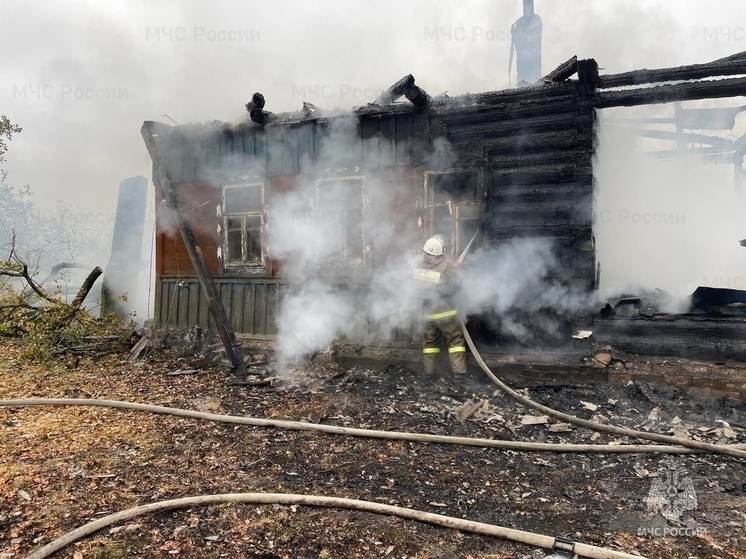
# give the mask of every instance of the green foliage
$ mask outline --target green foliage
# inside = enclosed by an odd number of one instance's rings
[[[86,309],[74,307],[60,301],[56,303],[45,301],[31,305],[27,294],[7,284],[0,286],[0,335],[21,338],[24,346],[23,356],[35,362],[45,362],[53,358],[71,355],[93,355],[123,351],[131,347],[134,326],[132,322],[127,323],[114,313],[98,319]]]
[[[46,361],[54,357],[72,354],[101,354],[121,351],[130,346],[132,330],[123,326],[121,318],[112,314],[100,320],[83,309],[72,310],[67,306],[49,306],[40,311],[32,319],[25,322],[26,334],[24,338],[24,356],[36,361]]]
[[[8,148],[7,143],[12,137],[12,133],[20,133],[22,129],[17,125],[13,124],[3,113],[0,117],[0,162],[5,161],[4,156]]]

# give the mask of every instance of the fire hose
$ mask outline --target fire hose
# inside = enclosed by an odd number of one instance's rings
[[[230,503],[298,505],[352,510],[387,515],[481,535],[496,537],[546,549],[554,549],[561,541],[553,537],[480,522],[471,521],[413,509],[353,499],[297,494],[265,493],[232,493],[225,494],[194,496],[152,503],[124,510],[85,524],[52,541],[28,555],[25,559],[44,559],[70,544],[113,524],[122,522],[141,515],[179,508]],[[570,542],[570,551],[580,556],[595,559],[645,559],[640,556],[580,543]]]
[[[84,525],[60,537],[29,555],[26,559],[43,559],[66,546],[109,525],[148,513],[175,508],[232,502],[296,504],[334,508],[348,508],[380,514],[386,514],[474,533],[494,536],[543,548],[553,548],[558,542],[556,538],[493,525],[480,523],[409,509],[356,500],[304,495],[256,494],[231,494],[190,497],[154,503],[125,510]],[[693,446],[629,445],[586,445],[534,443],[370,430],[300,422],[222,415],[136,403],[88,399],[17,399],[13,400],[0,400],[0,406],[49,405],[85,405],[138,410],[222,422],[300,430],[311,430],[343,435],[430,443],[453,444],[520,450],[567,452],[642,452],[687,453],[703,452],[710,449]],[[598,430],[607,430],[611,427],[565,414],[542,405],[522,396],[497,379],[481,358],[462,322],[467,342],[480,366],[499,387],[520,403],[566,421]],[[584,544],[574,543],[573,551],[583,557],[603,559],[625,559],[637,556]],[[724,446],[707,444],[722,452],[742,449],[743,445]],[[612,433],[623,434],[630,432],[643,435],[654,435],[613,426]],[[664,437],[678,441],[676,437]],[[698,442],[680,439],[689,443]]]
[[[175,508],[232,502],[296,504],[336,508],[348,508],[380,514],[386,514],[474,533],[494,536],[542,548],[553,548],[559,541],[553,537],[404,508],[356,500],[304,495],[262,494],[227,494],[190,497],[154,503],[129,509],[86,524],[60,537],[32,553],[26,559],[43,559],[66,546],[109,525],[148,513]],[[223,422],[301,430],[315,430],[333,434],[436,443],[457,444],[519,450],[550,450],[560,452],[699,452],[708,450],[688,447],[666,447],[658,445],[584,445],[533,443],[381,431],[331,426],[303,422],[229,416],[127,402],[80,399],[19,399],[15,400],[0,400],[0,406],[47,405],[88,405],[136,410]],[[469,345],[477,360],[491,379],[508,394],[530,407],[568,421],[584,426],[588,423],[595,429],[595,423],[561,413],[536,403],[518,394],[494,376],[481,358],[462,322]],[[584,544],[575,543],[572,550],[581,556],[600,559],[625,559],[637,556]]]
[[[480,355],[463,321],[459,317],[459,322],[468,346],[480,367],[489,378],[495,384],[513,400],[527,407],[569,423],[596,431],[673,445],[679,445],[694,449],[746,459],[746,450],[739,449],[729,445],[718,445],[685,438],[640,431],[633,429],[604,424],[594,421],[583,419],[573,415],[562,412],[536,402],[512,389],[493,374]]]
[[[558,411],[538,403],[512,389],[493,374],[480,355],[462,319],[459,316],[458,320],[466,342],[476,361],[487,377],[512,399],[522,405],[563,421],[569,423],[596,431],[673,445],[679,445],[689,448],[746,459],[746,450],[739,449],[729,445],[717,445],[684,438],[645,432],[623,427],[603,424],[599,422],[583,419],[573,415]],[[459,266],[463,262],[480,230],[477,230],[456,261]]]
[[[593,444],[547,443],[464,437],[407,432],[378,430],[320,424],[303,421],[282,420],[217,414],[141,403],[110,400],[66,398],[26,398],[18,399],[0,400],[0,407],[43,406],[89,406],[131,410],[232,424],[293,430],[322,432],[326,434],[433,444],[448,444],[505,450],[568,453],[595,453],[608,454],[641,453],[683,454],[703,453],[708,451],[683,446],[628,444]],[[729,445],[724,448],[746,450],[746,445]]]

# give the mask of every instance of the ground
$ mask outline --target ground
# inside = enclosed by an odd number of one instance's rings
[[[686,467],[698,500],[696,510],[685,511],[676,524],[649,510],[644,500],[658,472],[670,457],[658,454],[584,454],[506,451],[465,446],[413,443],[234,425],[140,412],[87,407],[0,407],[0,558],[18,558],[88,521],[133,506],[182,496],[238,492],[286,492],[356,498],[520,529],[656,558],[746,558],[746,471],[743,461],[719,455],[676,455],[674,464]],[[39,397],[78,397],[133,401],[226,414],[309,421],[332,425],[472,437],[550,442],[626,443],[631,441],[578,428],[566,428],[512,402],[475,369],[467,382],[427,380],[415,371],[384,363],[364,367],[350,363],[300,367],[281,377],[271,370],[271,356],[251,368],[253,385],[232,385],[224,367],[202,357],[181,357],[164,350],[132,363],[123,355],[51,362],[43,366],[25,362],[16,343],[2,342],[0,349],[0,399]],[[169,511],[138,517],[89,536],[52,556],[80,559],[150,558],[419,558],[538,558],[546,554],[529,546],[396,518],[352,511],[270,505],[222,505]],[[535,400],[582,417],[725,444],[746,443],[746,404],[723,400],[701,400],[662,386],[633,384],[578,387],[555,383],[522,388]],[[638,529],[688,528],[700,535],[639,536]],[[461,422],[464,402],[481,403],[477,413]]]

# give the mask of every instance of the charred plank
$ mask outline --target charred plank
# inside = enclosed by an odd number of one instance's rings
[[[534,117],[549,116],[564,112],[578,112],[575,104],[576,96],[570,95],[547,99],[538,99],[517,103],[509,103],[494,105],[478,105],[465,108],[457,113],[443,113],[443,118],[450,124],[456,124],[463,125],[496,121],[515,120]]]
[[[168,169],[161,156],[152,128],[152,123],[146,120],[141,129],[141,134],[145,143],[156,170],[161,188],[169,206],[173,210],[181,237],[199,279],[200,284],[207,299],[213,320],[222,340],[229,358],[237,374],[243,377],[246,373],[245,365],[235,346],[235,335],[220,300],[219,295],[210,271],[206,265],[201,249],[195,241],[191,225],[186,220],[180,209],[178,197]]]
[[[565,130],[561,131],[538,133],[516,137],[511,136],[486,140],[484,143],[485,154],[494,156],[505,154],[537,154],[544,151],[551,152],[564,148],[572,149],[578,146],[579,139],[577,131],[573,130]]]
[[[246,109],[249,113],[250,119],[257,124],[264,125],[272,121],[277,119],[277,116],[272,113],[263,110],[265,105],[265,97],[260,93],[256,91],[253,95],[251,100],[245,105]]]
[[[545,76],[540,79],[538,83],[559,82],[567,79],[577,72],[578,68],[578,61],[577,56],[574,56],[556,68]]]
[[[707,144],[718,147],[719,149],[732,151],[734,147],[733,141],[726,138],[722,138],[703,134],[693,133],[680,133],[671,131],[655,130],[641,130],[636,133],[645,137],[676,141],[687,141],[692,143]]]
[[[516,120],[507,120],[492,122],[468,124],[448,125],[448,131],[449,139],[470,138],[482,138],[486,139],[511,135],[516,136],[516,140],[532,133],[559,131],[571,129],[575,129],[577,116],[575,112],[562,113],[523,118]]]

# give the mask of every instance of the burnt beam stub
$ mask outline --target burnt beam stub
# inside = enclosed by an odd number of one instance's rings
[[[586,59],[577,61],[577,71],[579,83],[579,95],[582,97],[591,96],[597,89],[599,82],[599,70],[597,62],[593,59]]]
[[[272,113],[263,110],[258,108],[254,108],[249,111],[250,119],[257,124],[264,125],[274,120],[275,120],[276,116]]]
[[[430,96],[422,89],[415,85],[413,85],[410,89],[405,92],[406,98],[411,102],[418,108],[422,108],[428,105],[430,101]]]
[[[276,115],[270,112],[264,111],[265,99],[261,93],[255,92],[253,95],[251,100],[245,105],[246,109],[249,113],[250,118],[253,122],[264,125],[276,119]]]
[[[245,105],[248,112],[256,108],[263,109],[265,105],[265,98],[260,92],[256,92],[252,95],[252,99]]]
[[[321,112],[318,107],[317,107],[311,103],[304,101],[302,104],[302,111],[303,116],[307,118],[312,117],[317,117],[321,115]]]
[[[426,106],[430,103],[431,97],[422,89],[415,85],[415,79],[413,75],[409,74],[398,81],[385,91],[374,101],[374,105],[383,106],[389,105],[401,97],[404,96],[418,108],[422,108]]]

